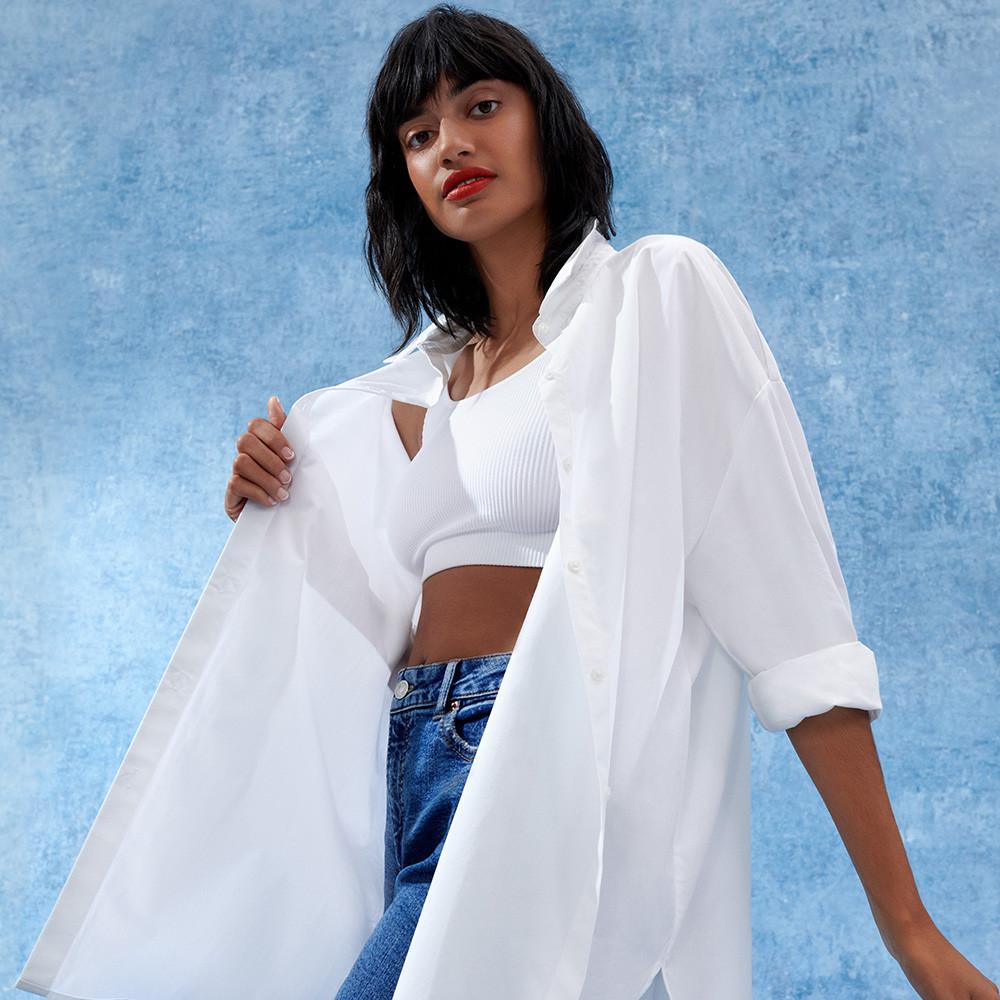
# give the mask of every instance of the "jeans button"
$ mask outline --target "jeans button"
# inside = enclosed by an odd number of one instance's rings
[[[410,686],[408,681],[405,678],[398,681],[394,689],[394,695],[396,699],[402,699],[407,693]]]

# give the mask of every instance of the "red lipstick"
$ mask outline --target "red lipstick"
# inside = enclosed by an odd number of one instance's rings
[[[463,200],[480,191],[486,187],[491,182],[493,178],[487,177],[483,177],[478,180],[461,184],[455,188],[446,196],[446,200],[456,201]]]
[[[469,166],[453,172],[445,180],[442,186],[442,196],[449,200],[457,200],[461,197],[465,197],[483,189],[497,174],[485,168],[474,166]],[[473,183],[462,184],[469,181],[476,181]]]

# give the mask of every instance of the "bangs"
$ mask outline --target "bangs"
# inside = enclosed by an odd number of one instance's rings
[[[372,164],[364,198],[367,218],[364,252],[373,285],[382,292],[404,332],[404,343],[424,326],[424,313],[447,333],[457,328],[490,337],[494,319],[486,289],[466,243],[446,235],[432,222],[412,183],[400,128],[419,114],[443,83],[450,87],[453,100],[462,89],[483,80],[503,81],[523,89],[534,109],[540,150],[546,235],[544,251],[538,265],[538,292],[543,295],[596,216],[603,236],[614,235],[610,203],[614,178],[606,148],[588,121],[578,98],[560,72],[522,30],[499,18],[447,4],[438,4],[394,34],[369,92],[366,132]]]
[[[443,79],[452,82],[449,97],[480,79],[499,79],[527,86],[530,78],[529,68],[512,58],[508,49],[493,44],[480,33],[462,30],[462,26],[439,24],[432,26],[427,24],[397,49],[395,59],[387,63],[373,93],[373,106],[381,110],[378,123],[383,136],[388,141],[393,141],[400,126],[418,114]]]

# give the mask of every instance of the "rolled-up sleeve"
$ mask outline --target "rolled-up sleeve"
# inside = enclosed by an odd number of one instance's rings
[[[840,706],[867,710],[871,722],[881,715],[877,664],[872,650],[857,639],[849,598],[803,430],[781,375],[768,379],[757,392],[741,424],[719,488],[702,531],[688,555],[685,566],[686,594],[725,650],[748,676],[748,698],[764,729],[775,731],[792,728],[804,718]]]

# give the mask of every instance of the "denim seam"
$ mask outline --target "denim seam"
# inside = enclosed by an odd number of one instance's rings
[[[426,701],[414,704],[401,704],[391,709],[393,715],[409,713],[415,710],[429,707],[434,708],[437,704],[437,699],[433,701]],[[500,687],[484,690],[479,690],[459,695],[454,695],[453,699],[465,703],[477,697],[499,693]],[[442,710],[441,712],[432,714],[432,718],[442,718],[449,714],[449,710]]]
[[[477,665],[484,661],[490,661],[502,658],[509,658],[513,651],[494,652],[468,657],[458,658],[458,662],[464,663],[466,671],[470,665]],[[412,672],[416,670],[423,670],[431,667],[444,668],[453,658],[424,663],[410,664],[401,667],[400,671]]]
[[[455,725],[457,714],[462,706],[458,705],[440,718],[440,727],[446,743],[464,760],[471,761],[475,756],[478,750],[478,745],[475,746],[467,741],[459,734]]]
[[[405,720],[404,727],[400,734],[396,748],[395,803],[395,820],[393,842],[395,854],[397,872],[402,866],[402,856],[401,847],[404,818],[402,806],[403,798],[403,778],[405,769],[406,749],[412,729],[412,722],[413,716],[409,715]]]

